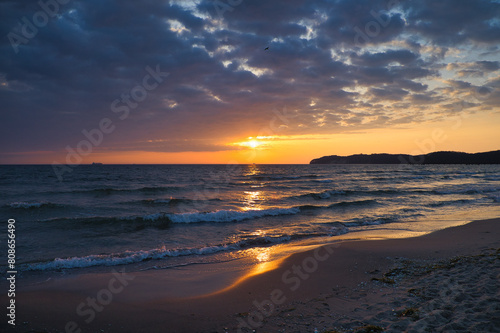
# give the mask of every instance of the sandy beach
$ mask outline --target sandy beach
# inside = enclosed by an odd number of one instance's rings
[[[36,0],[30,1],[0,0],[0,132],[0,271],[4,272],[0,282],[0,333],[253,333],[500,332],[500,0],[421,1],[285,0],[156,0],[140,1]]]
[[[40,282],[19,280],[16,296],[16,326],[8,329],[17,332],[254,332],[441,332],[500,332],[500,219],[477,221],[414,238],[382,240],[354,241],[331,244],[292,255],[276,262],[261,264],[250,269],[235,269],[231,263],[212,265],[196,265],[182,269],[126,273],[124,267],[117,266],[108,273],[87,274],[53,278]],[[6,298],[2,295],[3,305]]]

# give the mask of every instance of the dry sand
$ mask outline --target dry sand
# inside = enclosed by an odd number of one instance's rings
[[[87,274],[74,277],[53,279],[45,283],[20,287],[16,296],[17,308],[17,326],[9,331],[32,332],[110,332],[239,332],[357,332],[500,332],[500,219],[473,222],[462,226],[450,228],[420,237],[390,240],[347,242],[327,245],[317,249],[295,254],[278,263],[275,269],[240,280],[229,289],[203,296],[195,296],[204,292],[199,283],[206,277],[208,281],[217,280],[217,265],[202,272],[189,271],[190,276],[201,275],[192,282],[176,280],[169,270],[132,273],[130,280],[123,279],[122,290],[113,274]],[[100,296],[103,301],[111,286],[113,291],[110,303],[97,308],[91,321],[87,298]],[[192,290],[188,297],[182,297],[182,290]],[[229,283],[228,275],[224,275],[224,285]],[[76,310],[83,303],[79,314]],[[171,292],[177,290],[176,296]]]

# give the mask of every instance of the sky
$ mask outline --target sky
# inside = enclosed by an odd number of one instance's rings
[[[308,163],[312,159],[327,155],[386,153],[422,154],[445,150],[476,152],[500,149],[500,1],[472,0],[415,1],[379,0],[214,0],[159,1],[46,0],[34,1],[3,0],[0,7],[0,164],[44,163],[72,167],[84,163]]]

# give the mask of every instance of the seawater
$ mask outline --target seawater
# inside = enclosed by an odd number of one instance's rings
[[[16,221],[17,265],[21,271],[50,271],[79,270],[128,264],[129,270],[168,268],[191,264],[238,259],[250,253],[265,253],[264,249],[306,241],[329,242],[341,238],[356,239],[360,235],[400,232],[428,232],[452,224],[483,218],[498,217],[500,192],[500,165],[86,165],[78,166],[60,182],[49,165],[24,165],[20,166],[0,166],[0,216],[4,222],[13,217]],[[7,227],[0,234],[5,240]]]

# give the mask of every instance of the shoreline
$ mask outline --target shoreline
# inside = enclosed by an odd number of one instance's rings
[[[483,256],[496,258],[494,250],[500,248],[500,219],[490,219],[441,230],[423,236],[399,239],[351,241],[329,244],[284,258],[277,262],[265,263],[255,266],[254,271],[221,291],[197,297],[206,286],[200,284],[198,277],[203,276],[207,285],[225,286],[237,277],[233,274],[220,281],[220,270],[235,271],[230,263],[186,269],[175,269],[176,280],[168,270],[122,273],[123,267],[115,267],[115,273],[78,275],[55,279],[27,287],[19,286],[16,301],[18,306],[15,332],[26,332],[32,330],[45,330],[52,332],[100,331],[105,332],[158,332],[166,330],[176,332],[246,332],[254,329],[268,331],[309,331],[331,329],[336,325],[338,329],[354,329],[362,326],[373,311],[404,297],[405,293],[398,289],[399,282],[385,283],[390,279],[383,275],[399,265],[421,267],[458,256]],[[390,319],[379,319],[371,321],[390,326]],[[436,278],[436,284],[446,278]],[[405,317],[400,322],[414,320]],[[189,295],[182,290],[191,290]]]

